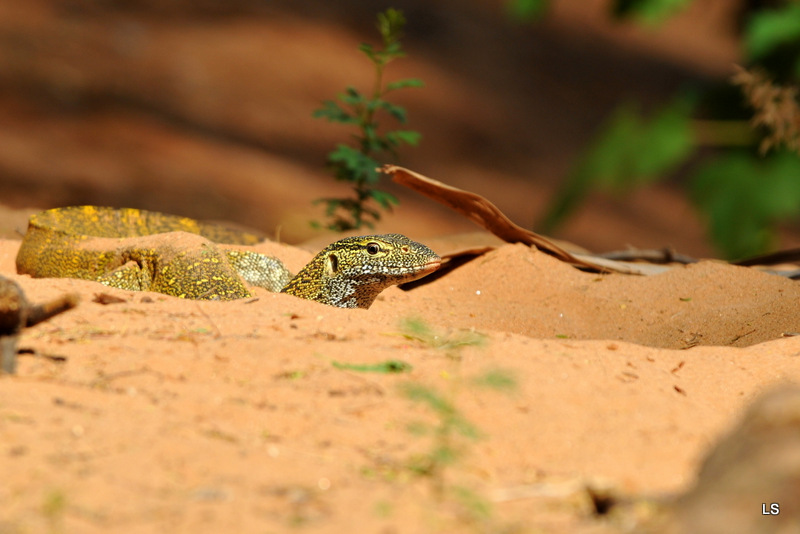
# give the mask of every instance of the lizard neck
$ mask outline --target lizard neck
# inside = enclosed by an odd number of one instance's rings
[[[304,267],[287,285],[282,292],[336,307],[351,308],[369,308],[381,290],[391,284],[387,283],[380,288],[376,287],[370,291],[359,291],[359,286],[369,283],[375,277],[368,274],[362,275],[347,275],[333,271],[331,264],[337,260],[322,252]]]

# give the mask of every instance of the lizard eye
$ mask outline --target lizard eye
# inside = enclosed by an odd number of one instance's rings
[[[380,251],[380,247],[377,243],[373,242],[369,242],[366,247],[367,251],[370,255],[376,255]]]

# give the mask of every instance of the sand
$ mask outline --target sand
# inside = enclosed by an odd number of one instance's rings
[[[619,532],[621,524],[594,516],[584,485],[638,497],[678,495],[692,487],[702,458],[759,394],[781,384],[800,381],[800,338],[782,336],[799,330],[796,282],[719,262],[703,262],[651,277],[587,274],[523,245],[504,245],[413,291],[388,288],[369,310],[345,310],[259,290],[255,299],[230,302],[187,301],[158,294],[119,291],[89,281],[32,278],[15,274],[14,259],[20,241],[1,240],[0,273],[19,282],[31,300],[40,301],[70,291],[81,295],[80,307],[24,332],[17,376],[0,376],[0,434],[2,441],[1,532],[285,532],[420,532],[445,530],[511,532]],[[312,253],[284,245],[264,244],[254,248],[283,257],[295,272]],[[456,411],[447,412],[410,398],[409,387],[442,397]],[[347,366],[403,361],[409,372],[377,373]],[[435,447],[445,444],[460,455],[451,463],[433,462]],[[494,389],[479,384],[489,376],[513,379]],[[120,303],[99,304],[96,295],[119,296]],[[456,421],[455,425],[437,441],[435,429]]]

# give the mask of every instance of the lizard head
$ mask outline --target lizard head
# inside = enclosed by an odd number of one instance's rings
[[[438,269],[441,263],[439,256],[427,247],[399,234],[387,234],[345,238],[326,247],[284,288],[284,292],[339,307],[368,308],[380,292],[389,286],[416,280]]]

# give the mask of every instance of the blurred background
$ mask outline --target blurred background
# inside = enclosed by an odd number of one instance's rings
[[[389,6],[402,10],[407,18],[402,44],[407,56],[387,66],[386,80],[414,77],[423,80],[426,87],[397,90],[391,98],[408,112],[407,128],[421,133],[419,146],[401,146],[396,163],[436,179],[484,195],[519,224],[600,252],[628,247],[674,249],[691,255],[736,257],[800,244],[796,215],[800,210],[800,173],[796,152],[777,141],[766,152],[758,148],[771,130],[750,125],[754,112],[741,88],[730,81],[737,65],[761,65],[771,81],[790,85],[797,79],[798,3],[733,0],[408,0],[384,1],[247,0],[5,0],[0,3],[0,205],[3,235],[17,238],[34,209],[80,204],[140,207],[210,220],[231,220],[292,244],[331,233],[311,227],[310,221],[324,219],[323,208],[313,199],[348,196],[349,188],[326,169],[326,156],[338,143],[349,142],[353,129],[311,117],[313,111],[351,85],[367,92],[373,82],[373,67],[358,47],[362,41],[380,45],[375,16]],[[476,229],[463,218],[386,180],[379,186],[397,196],[400,204],[377,224],[376,231],[406,233],[418,238]]]

